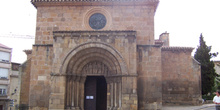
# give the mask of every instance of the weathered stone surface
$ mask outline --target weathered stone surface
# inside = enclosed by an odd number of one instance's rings
[[[20,78],[20,83],[21,81],[20,88],[20,100],[19,104],[23,104],[28,106],[29,104],[29,95],[30,91],[29,93],[30,89],[29,91],[30,84],[30,80],[31,64],[31,59],[28,59],[25,63],[21,65],[22,70],[21,68],[20,73],[21,71]]]
[[[36,35],[37,37],[35,41],[36,44],[52,44],[53,42],[53,33],[50,31],[68,31],[75,30],[73,31],[86,30],[94,30],[90,28],[92,27],[87,26],[85,19],[87,19],[85,15],[90,12],[89,11],[89,10],[93,10],[102,13],[107,13],[103,15],[108,15],[107,18],[107,22],[109,22],[112,24],[107,24],[106,28],[102,29],[105,30],[137,30],[137,44],[146,44],[144,45],[154,44],[154,22],[154,11],[153,7],[147,6],[124,6],[102,7],[96,8],[98,7],[83,6],[77,7],[79,6],[72,6],[70,7],[38,7],[37,20],[37,26]],[[141,14],[144,13],[146,14]]]
[[[192,51],[182,49],[174,50],[170,49],[162,51],[162,68],[163,90],[163,104],[177,104],[181,105],[182,104],[193,105],[197,105],[201,103],[201,74],[200,65],[190,56],[191,52]]]
[[[137,83],[138,87],[138,109],[141,110],[161,109],[162,99],[162,88],[161,65],[162,67],[161,60],[161,49],[160,47],[152,46],[138,46],[138,67],[137,71],[139,76],[138,77]]]

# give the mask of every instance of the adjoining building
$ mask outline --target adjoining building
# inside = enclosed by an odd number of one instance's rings
[[[18,108],[19,107],[20,91],[20,82],[19,73],[19,69],[20,63],[11,62],[11,67],[10,82],[10,92],[9,90],[10,95],[9,93],[10,98],[10,102],[9,107],[10,105],[11,110],[14,110]]]
[[[9,106],[10,98],[10,94],[9,96],[10,92],[9,89],[10,85],[10,81],[11,65],[11,58],[12,48],[10,48],[0,43],[0,110],[8,110]]]
[[[23,83],[21,81],[21,93],[20,102],[31,110],[41,109],[44,110],[120,110],[158,110],[162,109],[162,105],[169,104],[185,104],[196,105],[201,103],[201,73],[199,63],[190,56],[193,48],[185,47],[169,47],[169,34],[165,33],[161,34],[160,38],[155,41],[154,34],[154,17],[159,1],[157,0],[31,0],[32,4],[37,8],[37,19],[35,43],[32,50],[25,51],[28,56],[27,62],[22,65]]]
[[[214,67],[217,74],[220,75],[220,61],[213,61],[215,65],[215,67]]]
[[[20,95],[19,90],[20,86],[19,81],[19,65],[21,64],[12,62],[11,61],[12,48],[10,48],[2,44],[0,44],[0,110],[9,110],[13,109],[14,110],[16,108],[16,104],[18,107],[19,103],[19,97]]]
[[[20,71],[19,69],[20,73],[19,75],[20,85],[19,83],[20,87],[20,95],[19,104],[18,108],[22,110],[27,110],[29,109],[29,105],[30,101],[29,103],[30,92],[29,94],[30,88],[30,79],[31,81],[30,77],[31,63],[31,58],[32,50],[24,50],[24,52],[25,52],[27,56],[27,60],[22,64],[20,66]]]

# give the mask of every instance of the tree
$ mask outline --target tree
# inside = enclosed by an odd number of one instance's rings
[[[212,90],[215,85],[215,78],[219,75],[215,72],[214,65],[213,61],[210,61],[210,59],[213,57],[215,57],[219,54],[217,53],[210,53],[211,49],[211,46],[207,46],[205,42],[202,33],[200,36],[200,44],[197,49],[194,55],[194,57],[199,63],[200,61],[201,66],[201,70],[202,86],[202,95],[205,95],[212,91]]]

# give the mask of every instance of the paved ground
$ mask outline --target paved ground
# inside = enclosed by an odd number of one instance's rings
[[[161,109],[164,110],[215,110],[215,104],[204,104],[200,106],[165,106]]]

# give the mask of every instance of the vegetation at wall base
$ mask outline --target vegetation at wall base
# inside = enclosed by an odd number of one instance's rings
[[[213,100],[213,97],[216,95],[214,94],[207,95],[206,93],[206,95],[202,95],[202,99],[207,100]]]

